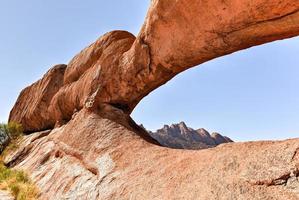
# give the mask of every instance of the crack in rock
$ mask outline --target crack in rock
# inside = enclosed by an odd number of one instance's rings
[[[251,182],[252,185],[256,185],[273,186],[278,186],[282,185],[284,186],[293,185],[297,184],[298,186],[295,186],[299,188],[299,179],[298,180],[299,173],[299,169],[295,169],[275,179],[265,180],[260,180],[253,182]]]

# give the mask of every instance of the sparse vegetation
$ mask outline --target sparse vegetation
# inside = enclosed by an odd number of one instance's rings
[[[8,124],[2,123],[1,122],[0,127],[1,133],[6,134],[11,140],[16,139],[22,135],[23,135],[23,129],[21,124],[14,122],[9,122]]]
[[[8,153],[13,151],[17,149],[19,143],[22,138],[23,134],[23,128],[19,123],[11,122],[7,124],[0,124],[0,148],[1,152],[0,161],[0,190],[6,190],[10,191],[13,196],[14,196],[16,200],[35,200],[38,194],[38,190],[30,180],[28,176],[22,171],[17,170],[8,168],[4,165],[3,159]]]
[[[29,179],[27,175],[22,171],[20,171],[8,168],[4,165],[2,161],[1,160],[0,167],[0,189],[3,190],[9,190],[14,197],[18,200],[33,200],[37,199],[38,192],[37,188],[34,185]]]
[[[6,153],[14,150],[17,149],[19,141],[22,138],[23,134],[23,130],[22,125],[15,122],[9,122],[8,124],[2,123],[0,125],[0,153],[2,153],[1,156],[3,157],[4,151],[4,149]]]

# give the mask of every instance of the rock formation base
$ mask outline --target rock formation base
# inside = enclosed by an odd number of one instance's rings
[[[62,127],[49,131],[38,132],[25,137],[18,151],[6,157],[6,165],[27,171],[41,190],[41,199],[86,199],[90,200],[103,199],[133,199],[140,200],[183,199],[236,200],[249,199],[294,200],[299,199],[299,139],[273,142],[273,141],[222,144],[215,148],[197,151],[193,150],[179,150],[166,148],[156,145],[154,141],[146,141],[142,136],[139,129],[131,128],[133,123],[120,113],[104,117],[101,113],[94,113],[84,109],[74,115],[71,121]],[[123,121],[122,125],[114,120]]]

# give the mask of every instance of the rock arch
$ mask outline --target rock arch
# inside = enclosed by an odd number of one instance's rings
[[[17,151],[12,153],[5,158],[5,165],[28,171],[32,179],[41,189],[40,199],[211,199],[283,199],[298,200],[299,155],[298,139],[274,142],[268,141],[226,144],[213,149],[198,151],[187,151],[165,148],[148,143],[153,142],[130,118],[129,114],[143,97],[181,72],[193,66],[222,55],[263,43],[299,35],[299,0],[213,0],[153,0],[145,23],[137,37],[127,32],[119,31],[108,33],[74,57],[68,65],[58,65],[53,68],[40,80],[22,91],[10,115],[10,120],[21,122],[27,132],[51,129],[56,125],[67,124],[52,130],[35,133],[25,137]]]
[[[241,1],[235,0],[204,1],[200,0],[153,0],[142,28],[137,37],[125,31],[114,31],[106,34],[100,38],[73,58],[68,65],[60,65],[53,68],[40,80],[27,88],[23,90],[10,114],[9,120],[22,123],[26,132],[31,132],[43,130],[64,124],[71,119],[73,114],[82,109],[103,113],[107,113],[107,107],[122,113],[128,117],[141,99],[155,89],[168,81],[177,74],[189,68],[210,60],[236,51],[276,40],[293,37],[299,35],[299,2],[295,0],[274,1],[258,0],[254,1],[248,0]]]

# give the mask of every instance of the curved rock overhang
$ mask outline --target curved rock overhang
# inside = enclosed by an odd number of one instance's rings
[[[111,106],[128,117],[132,111],[141,99],[160,86],[164,84],[176,75],[185,70],[215,58],[254,46],[281,39],[293,37],[299,35],[299,0],[293,0],[254,0],[203,1],[199,0],[152,0],[145,22],[137,37],[125,31],[114,31],[106,34],[74,57],[67,66],[63,65],[56,66],[49,71],[42,79],[23,90],[10,114],[9,121],[16,121],[22,124],[26,132],[35,132],[59,126],[69,121],[76,112],[82,109],[86,109],[93,112],[106,113],[104,107]]]

